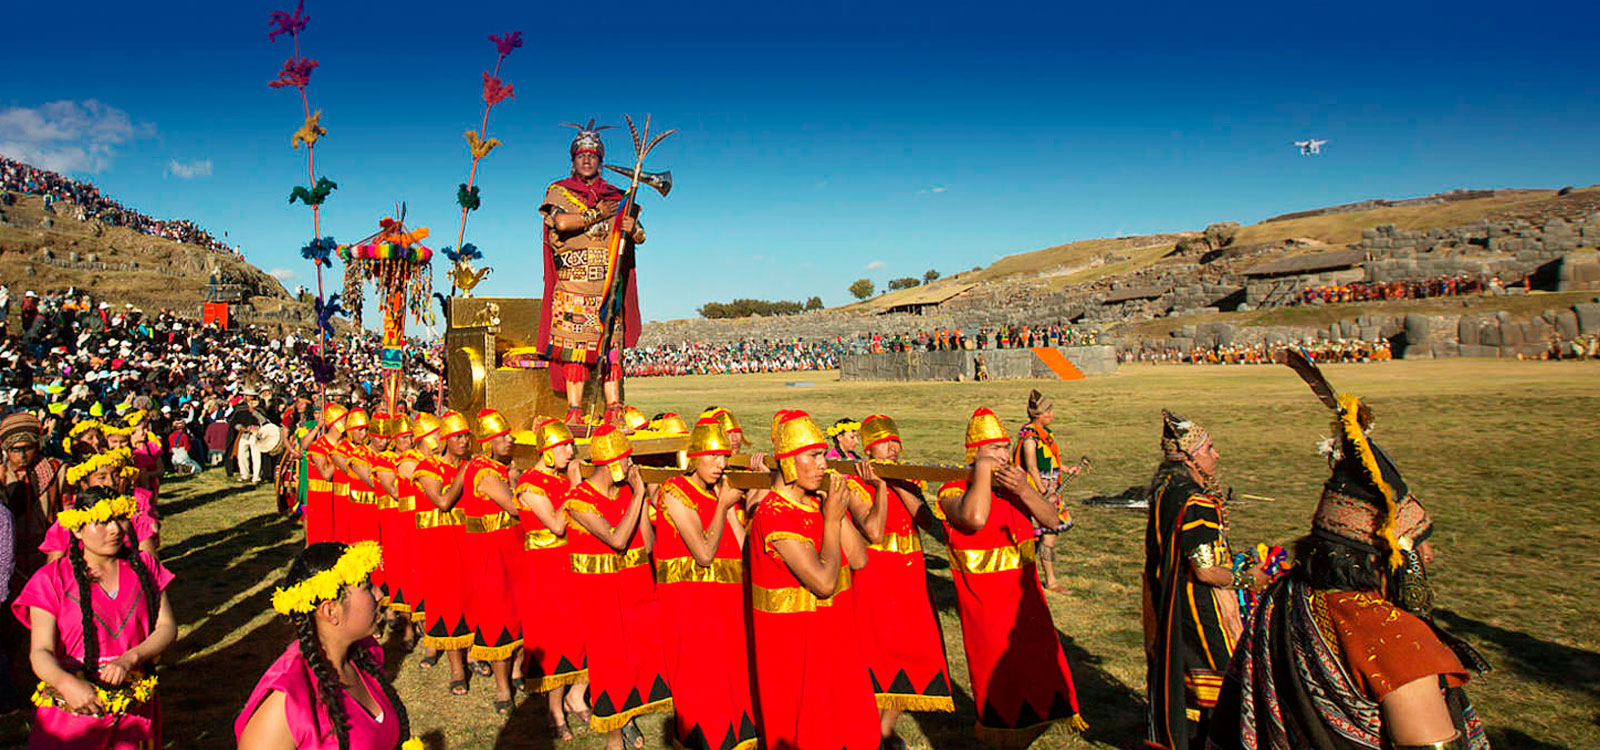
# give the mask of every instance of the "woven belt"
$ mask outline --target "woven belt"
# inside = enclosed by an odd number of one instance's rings
[[[571,564],[573,572],[584,574],[595,574],[614,573],[626,569],[644,565],[648,562],[649,553],[647,549],[640,547],[631,549],[621,554],[573,554]]]
[[[466,515],[459,509],[454,509],[447,511],[432,509],[417,512],[415,524],[418,529],[426,529],[440,527],[462,525]]]
[[[920,553],[923,548],[918,534],[913,531],[905,534],[898,534],[886,533],[880,542],[870,545],[870,549],[885,552],[900,554]]]
[[[744,581],[744,570],[742,560],[735,558],[714,558],[710,567],[701,566],[691,556],[656,560],[656,582],[661,583],[672,583],[689,582],[738,584]]]
[[[1035,541],[1030,539],[1023,541],[1016,545],[983,550],[949,550],[952,567],[969,574],[984,574],[1021,569],[1025,565],[1034,565],[1036,558]]]
[[[315,479],[308,479],[307,488],[309,492],[333,492],[333,483],[327,480]]]
[[[384,510],[391,510],[399,507],[401,501],[385,494],[376,497],[376,503],[377,509]]]
[[[365,505],[375,505],[377,501],[376,494],[370,490],[361,490],[351,489],[349,495],[350,502]]]
[[[551,549],[567,545],[567,540],[547,529],[525,531],[524,544],[524,550],[536,550]]]
[[[752,585],[751,590],[751,606],[758,611],[782,614],[812,612],[819,608],[832,606],[835,598],[819,599],[807,588],[800,586],[770,589]],[[838,581],[834,597],[851,587],[851,570],[847,564],[841,563]]]
[[[504,512],[482,516],[466,516],[464,521],[465,529],[468,533],[488,533],[512,527],[517,523],[510,515]]]
[[[336,496],[347,497],[350,495],[351,491],[350,485],[347,483],[333,482],[333,491]]]

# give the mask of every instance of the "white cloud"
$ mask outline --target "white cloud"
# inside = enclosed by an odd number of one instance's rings
[[[874,260],[866,264],[865,270],[869,271],[878,270],[886,267],[886,262],[879,260]]]
[[[175,158],[170,160],[167,169],[168,174],[187,180],[199,177],[208,177],[212,175],[213,167],[212,161],[208,159],[202,160],[195,160],[185,163]]]
[[[295,278],[297,274],[294,270],[286,268],[273,268],[266,273],[271,276],[277,279],[281,282],[286,282]]]
[[[132,140],[154,135],[154,125],[134,123],[126,112],[92,99],[79,102],[65,100],[47,103],[36,107],[12,107],[0,110],[0,153],[44,169],[61,172],[96,173],[108,167],[118,148]]]
[[[918,191],[918,194],[937,194],[946,192],[948,188],[944,186],[933,186],[935,187],[925,188]]]

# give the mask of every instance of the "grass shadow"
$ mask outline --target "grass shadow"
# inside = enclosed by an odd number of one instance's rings
[[[1540,639],[1525,632],[1508,630],[1464,616],[1448,609],[1435,610],[1435,619],[1453,634],[1493,644],[1511,659],[1510,668],[1525,676],[1556,688],[1585,691],[1592,696],[1600,696],[1600,654]]]

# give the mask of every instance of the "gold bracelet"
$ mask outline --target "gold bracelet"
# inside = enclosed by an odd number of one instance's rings
[[[1461,733],[1457,732],[1452,738],[1443,741],[1420,744],[1394,745],[1394,750],[1465,750],[1465,745]]]

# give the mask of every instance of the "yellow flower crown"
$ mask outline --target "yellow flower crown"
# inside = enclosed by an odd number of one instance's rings
[[[836,437],[844,432],[855,431],[860,431],[862,423],[854,421],[836,423],[829,427],[826,432],[827,436],[831,438]]]
[[[123,685],[109,688],[95,686],[98,701],[109,715],[124,715],[132,705],[148,702],[154,695],[157,678],[152,676],[134,679]],[[59,694],[45,682],[40,681],[32,697],[32,703],[37,707],[54,706],[63,710],[70,710]]]
[[[137,510],[137,502],[126,496],[117,496],[103,499],[86,509],[63,509],[57,516],[57,521],[64,529],[75,530],[89,523],[102,523],[112,519],[122,519],[131,518]]]
[[[69,438],[74,438],[83,433],[91,429],[102,429],[106,426],[98,420],[89,419],[79,422],[70,429],[67,436]]]
[[[111,466],[120,467],[124,465],[131,456],[131,450],[127,448],[120,448],[102,452],[68,468],[65,474],[66,481],[70,484],[76,484],[84,478],[104,467]]]
[[[367,579],[382,561],[382,550],[380,545],[373,541],[363,541],[350,546],[332,568],[325,570],[287,588],[276,588],[272,597],[273,608],[280,614],[307,613],[313,612],[319,602],[339,598],[344,588]]]

